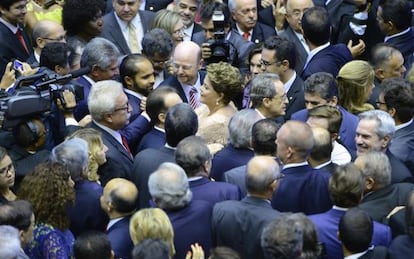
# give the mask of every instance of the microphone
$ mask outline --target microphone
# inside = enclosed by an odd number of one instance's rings
[[[37,89],[47,85],[60,82],[60,81],[72,79],[86,74],[90,72],[90,68],[89,67],[85,67],[77,70],[71,72],[71,73],[61,76],[57,75],[57,73],[54,77],[50,78],[47,78],[46,81],[40,83],[35,85]]]

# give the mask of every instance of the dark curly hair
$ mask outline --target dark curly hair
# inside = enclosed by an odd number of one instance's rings
[[[213,63],[208,65],[207,69],[208,77],[211,82],[212,86],[217,93],[223,93],[223,100],[224,104],[228,104],[236,95],[242,91],[241,82],[241,75],[238,69],[225,62],[221,62],[217,63]]]
[[[66,212],[68,204],[72,204],[75,199],[75,194],[74,187],[69,183],[70,173],[64,166],[58,163],[48,162],[37,165],[33,172],[26,176],[23,180],[19,189],[18,194],[19,199],[24,199],[29,201],[33,205],[33,209],[37,222],[49,224],[63,231],[69,227],[69,220]]]
[[[67,36],[73,36],[78,34],[84,29],[85,24],[93,20],[96,16],[99,11],[104,12],[105,4],[103,0],[66,0],[63,6],[62,15],[62,23],[64,28],[67,32]]]

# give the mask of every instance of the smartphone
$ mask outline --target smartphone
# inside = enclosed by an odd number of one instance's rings
[[[19,71],[19,69],[22,70],[24,70],[23,65],[24,64],[20,61],[16,59],[13,61],[13,69],[17,71]]]

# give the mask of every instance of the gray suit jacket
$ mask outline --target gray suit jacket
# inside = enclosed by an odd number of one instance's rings
[[[405,164],[414,176],[414,121],[406,127],[400,129],[395,131],[389,150],[399,159]]]
[[[280,37],[284,38],[294,43],[294,44],[296,48],[296,61],[295,70],[299,76],[301,74],[308,55],[307,51],[306,50],[303,46],[299,39],[296,35],[295,33],[290,26],[287,26],[287,27],[284,31],[280,33]]]
[[[241,193],[241,197],[245,197],[247,195],[246,182],[245,178],[246,176],[246,165],[242,165],[244,166],[237,167],[227,171],[224,174],[224,180],[225,182],[233,184],[239,186]]]
[[[126,55],[131,54],[129,47],[125,38],[124,37],[120,27],[117,21],[115,16],[115,12],[110,12],[104,16],[104,27],[101,36],[109,40],[115,44],[118,48],[121,54],[122,55]],[[150,29],[152,21],[155,15],[153,12],[147,11],[143,11],[139,10],[138,14],[140,16],[143,28],[144,33],[148,32]]]

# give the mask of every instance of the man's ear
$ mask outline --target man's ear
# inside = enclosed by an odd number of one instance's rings
[[[338,101],[338,100],[337,96],[333,96],[328,102],[328,105],[335,106],[337,105]]]
[[[369,177],[365,179],[365,189],[370,191],[374,188],[375,184],[375,180],[371,177]]]
[[[125,76],[124,79],[125,82],[127,87],[129,88],[132,87],[133,83],[133,79],[129,76]]]
[[[378,68],[374,70],[375,74],[376,77],[381,81],[385,79],[385,74],[384,76],[385,72],[384,69],[380,68]]]

